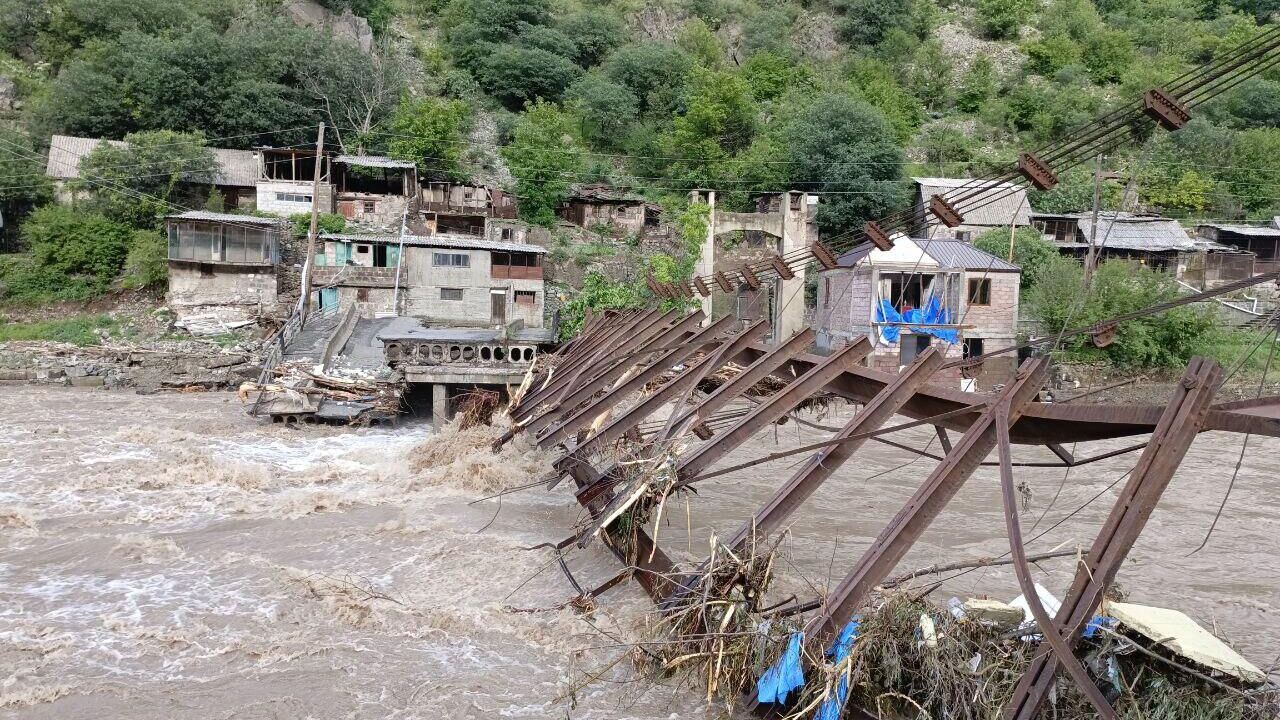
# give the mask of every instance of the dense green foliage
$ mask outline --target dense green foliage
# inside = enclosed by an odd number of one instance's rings
[[[1072,260],[1055,257],[1038,271],[1035,284],[1024,295],[1029,312],[1051,333],[1070,328],[1082,327],[1174,298],[1178,293],[1176,284],[1169,275],[1136,263],[1117,261],[1102,262],[1095,273],[1088,292],[1083,292],[1082,266]],[[1215,317],[1211,309],[1200,306],[1184,306],[1159,314],[1122,323],[1112,344],[1100,351],[1093,349],[1088,336],[1064,337],[1064,349],[1078,357],[1102,356],[1118,365],[1130,367],[1181,367],[1212,338],[1215,332]]]
[[[0,268],[0,300],[24,303],[32,303],[61,299],[88,299],[105,291],[123,268],[133,238],[134,230],[103,215],[57,206],[47,206],[34,212],[22,226],[22,237],[31,255],[14,258]]]
[[[554,222],[556,208],[566,195],[580,161],[577,144],[574,134],[575,124],[569,115],[552,104],[540,101],[531,105],[517,122],[511,143],[503,149],[503,156],[516,178],[516,188],[521,216],[529,222],[549,226]]]
[[[14,341],[46,341],[63,342],[85,346],[98,344],[101,339],[100,332],[109,333],[118,328],[118,323],[107,314],[98,314],[35,322],[10,322],[0,317],[0,343]]]
[[[417,163],[422,179],[433,180],[462,179],[462,163],[465,147],[465,135],[470,119],[470,107],[463,101],[432,98],[405,98],[389,121],[391,135],[388,141],[388,151],[392,157]]]
[[[1021,287],[1025,289],[1037,282],[1048,266],[1049,268],[1059,256],[1057,248],[1045,239],[1042,234],[1034,228],[1024,226],[1016,229],[1012,235],[1012,257],[1010,257],[1011,234],[1009,228],[996,228],[979,235],[974,242],[975,246],[995,256],[1010,260],[1022,269]]]
[[[92,206],[115,221],[142,228],[150,227],[159,228],[165,215],[172,213],[176,203],[190,199],[180,194],[185,190],[184,183],[208,183],[213,179],[216,167],[212,152],[205,147],[202,135],[163,131],[132,133],[125,137],[125,147],[103,143],[80,161],[80,179],[70,184],[74,191],[92,191]]]

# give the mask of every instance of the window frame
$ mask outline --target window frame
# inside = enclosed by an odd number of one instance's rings
[[[967,291],[968,305],[983,307],[989,307],[991,304],[991,279],[986,277],[980,278],[968,278],[967,285]]]
[[[513,304],[518,305],[536,306],[537,302],[537,291],[529,290],[514,290],[513,297]],[[522,301],[522,298],[528,298],[528,301]]]
[[[464,300],[465,293],[463,288],[445,287],[439,288],[439,300],[446,302],[460,302]]]
[[[433,251],[432,264],[433,267],[461,268],[470,269],[470,253],[447,252]],[[462,262],[455,262],[453,261],[461,258]],[[451,258],[451,260],[442,260],[442,258]]]

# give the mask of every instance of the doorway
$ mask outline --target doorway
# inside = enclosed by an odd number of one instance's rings
[[[496,326],[501,326],[506,324],[507,291],[504,289],[492,289],[490,293],[491,303],[491,319],[490,324]]]
[[[913,362],[918,355],[930,347],[932,338],[928,335],[903,332],[900,339],[900,365],[905,366]]]

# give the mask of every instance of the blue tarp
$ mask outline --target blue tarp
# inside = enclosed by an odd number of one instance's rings
[[[819,708],[815,715],[813,720],[838,720],[848,695],[848,675],[843,673],[838,681],[834,696],[827,699]],[[833,646],[827,651],[827,655],[832,658],[833,665],[838,665],[848,658],[857,635],[860,618],[854,618],[843,629]]]
[[[788,647],[775,664],[768,668],[758,681],[758,701],[762,703],[785,703],[789,693],[805,683],[800,661],[801,647],[804,635],[800,631],[791,635]]]
[[[907,323],[906,327],[914,333],[932,336],[950,344],[956,344],[959,339],[958,329],[935,327],[929,325],[945,325],[951,322],[950,313],[935,296],[930,296],[923,308],[912,309],[902,314],[898,313],[887,300],[881,300],[876,313],[877,322]],[[895,343],[899,341],[902,327],[894,324],[880,327],[880,333],[886,342]],[[921,326],[912,325],[919,322]]]

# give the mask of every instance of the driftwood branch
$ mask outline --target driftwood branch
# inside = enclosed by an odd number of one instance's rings
[[[920,568],[886,581],[881,585],[886,588],[896,586],[918,577],[956,570],[1009,565],[1013,562],[1013,558],[1003,557],[983,557]],[[1068,556],[1074,556],[1078,554],[1078,549],[1073,548],[1042,553],[1028,556],[1028,562],[1034,562]]]

